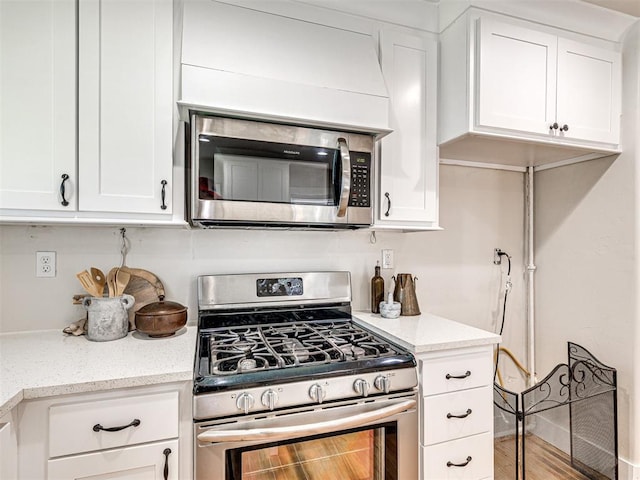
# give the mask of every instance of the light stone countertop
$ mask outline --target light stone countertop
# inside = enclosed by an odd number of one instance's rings
[[[92,342],[81,336],[68,336],[57,330],[53,330],[0,334],[0,418],[23,400],[27,399],[191,380],[193,372],[197,327],[191,326],[180,330],[175,336],[155,340],[137,332],[130,333],[125,338],[107,342]],[[500,342],[499,335],[430,314],[389,319],[367,312],[353,312],[354,320],[416,354],[432,351],[493,344]]]
[[[416,316],[402,316],[396,319],[383,318],[378,314],[373,314],[369,312],[357,311],[352,314],[355,321],[375,332],[384,336],[391,341],[406,348],[413,353],[417,354],[440,350],[495,344],[501,342],[501,337],[496,334],[431,314],[423,314]]]
[[[105,342],[92,342],[81,336],[67,336],[59,330],[38,331],[0,334],[0,418],[23,400],[51,396],[192,380],[193,372],[197,327],[191,326],[181,329],[175,336],[154,339],[137,332],[129,333],[126,338]]]

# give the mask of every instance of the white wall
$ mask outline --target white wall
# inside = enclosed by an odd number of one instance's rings
[[[546,374],[555,364],[566,361],[566,341],[573,341],[583,346],[603,362],[618,369],[619,450],[624,462],[620,478],[632,478],[629,463],[637,467],[640,463],[639,417],[640,405],[640,375],[638,368],[640,333],[638,326],[638,273],[639,269],[638,242],[640,235],[638,216],[640,173],[636,163],[640,160],[637,144],[640,137],[639,111],[640,107],[639,60],[639,28],[637,24],[625,41],[623,60],[624,78],[622,136],[623,152],[617,159],[607,158],[536,173],[536,293],[536,310],[537,322],[536,339],[537,371]]]
[[[127,258],[127,265],[147,269],[157,274],[165,285],[168,299],[188,305],[191,323],[196,319],[196,276],[201,274],[344,269],[352,272],[354,308],[365,309],[369,306],[369,282],[382,248],[394,248],[396,269],[383,271],[387,289],[391,288],[390,278],[393,272],[416,274],[420,309],[492,331],[496,328],[504,269],[493,265],[493,249],[498,246],[513,255],[513,274],[514,292],[509,302],[505,341],[520,356],[524,349],[524,324],[522,258],[523,230],[523,177],[520,173],[451,166],[441,166],[441,215],[444,231],[415,233],[377,232],[377,244],[370,243],[370,231],[327,232],[247,230],[190,230],[162,228],[127,228],[127,235],[131,242],[131,250]],[[1,226],[0,231],[0,332],[47,329],[60,329],[83,316],[82,308],[71,304],[71,295],[83,292],[75,273],[93,265],[106,271],[120,262],[119,228],[83,227]],[[58,275],[54,279],[35,278],[35,253],[39,250],[57,251]]]

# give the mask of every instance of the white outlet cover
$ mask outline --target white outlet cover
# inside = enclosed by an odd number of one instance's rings
[[[383,249],[382,252],[382,268],[385,269],[389,269],[394,268],[394,263],[393,250],[391,249]]]
[[[42,251],[40,252],[36,252],[36,277],[52,278],[56,276],[56,252],[50,251]]]

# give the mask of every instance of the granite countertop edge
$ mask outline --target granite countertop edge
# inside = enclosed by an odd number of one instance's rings
[[[0,335],[0,419],[25,400],[71,394],[85,393],[186,381],[192,381],[197,327],[188,326],[174,336],[161,339],[145,339],[137,332],[130,333],[125,338],[109,342],[90,342],[85,338],[68,336],[57,330],[4,333]],[[46,351],[52,360],[48,361],[32,353]]]

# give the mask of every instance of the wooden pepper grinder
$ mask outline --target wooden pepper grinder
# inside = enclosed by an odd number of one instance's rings
[[[384,279],[380,275],[380,266],[378,261],[375,267],[375,274],[371,280],[371,313],[380,313],[379,305],[384,299]]]

